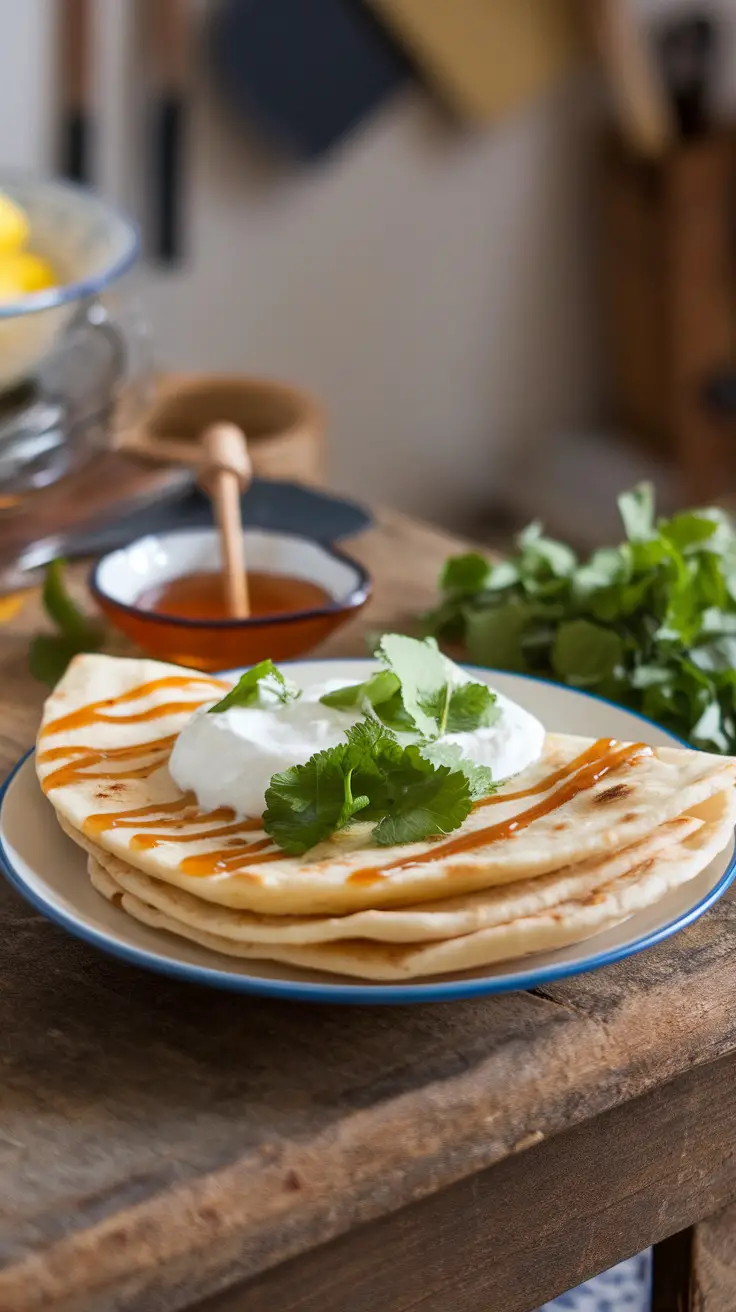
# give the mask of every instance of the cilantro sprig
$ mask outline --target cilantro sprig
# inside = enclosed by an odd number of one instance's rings
[[[266,704],[275,702],[285,704],[298,698],[301,694],[299,689],[285,677],[269,658],[260,662],[243,674],[236,685],[218,702],[210,708],[208,713],[221,713],[233,707],[252,707],[264,703],[264,693]]]
[[[372,824],[371,838],[379,845],[413,842],[450,832],[461,824],[471,810],[473,800],[470,783],[464,771],[446,763],[435,764],[424,756],[417,745],[402,747],[395,738],[377,719],[359,722],[347,731],[345,743],[313,755],[307,762],[274,775],[266,794],[267,807],[263,819],[264,829],[288,855],[299,855],[357,820]]]
[[[72,659],[78,654],[98,651],[103,645],[106,636],[103,626],[83,613],[68,592],[64,577],[65,561],[56,559],[47,564],[42,591],[42,606],[54,628],[53,632],[36,634],[30,641],[28,656],[29,670],[34,677],[51,688],[59,681]]]
[[[541,675],[592,691],[633,708],[702,749],[736,753],[736,532],[730,518],[718,508],[682,512],[670,518],[656,518],[652,488],[645,483],[618,498],[626,538],[618,547],[599,549],[583,562],[566,544],[547,538],[536,523],[520,534],[515,555],[494,565],[476,553],[448,560],[440,577],[441,603],[425,620],[428,633],[464,644],[473,663]]]
[[[429,742],[450,733],[469,732],[491,725],[497,717],[496,695],[484,683],[456,683],[456,666],[439,651],[435,638],[429,637],[422,641],[404,635],[388,634],[382,637],[376,654],[385,667],[360,684],[352,685],[324,695],[320,700],[327,705],[344,709],[368,709],[387,727],[393,730],[413,732]]]

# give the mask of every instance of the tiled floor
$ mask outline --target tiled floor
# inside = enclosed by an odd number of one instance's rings
[[[651,1253],[647,1251],[634,1257],[546,1305],[538,1312],[648,1312],[650,1304],[651,1266]]]

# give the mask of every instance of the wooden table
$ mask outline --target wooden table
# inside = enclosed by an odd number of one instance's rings
[[[655,1312],[734,1312],[736,1303],[736,1099],[736,903],[729,897],[684,934],[628,962],[548,988],[478,1001],[402,1008],[350,1008],[285,1005],[188,986],[110,961],[45,921],[5,886],[0,887],[0,1312],[171,1312],[524,1312],[653,1242],[657,1248]],[[363,629],[400,626],[431,601],[438,565],[458,544],[438,532],[389,514],[353,548],[376,576],[376,601],[330,651],[361,653]],[[7,768],[33,740],[43,693],[25,673],[26,640],[39,621],[34,602],[0,632],[0,763]]]

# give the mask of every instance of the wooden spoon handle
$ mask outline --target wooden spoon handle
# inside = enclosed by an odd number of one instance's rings
[[[202,440],[204,461],[199,476],[200,485],[211,498],[221,541],[224,580],[230,613],[236,618],[248,618],[250,610],[240,503],[240,493],[250,484],[252,472],[245,436],[236,426],[226,423],[214,424],[205,431]]]

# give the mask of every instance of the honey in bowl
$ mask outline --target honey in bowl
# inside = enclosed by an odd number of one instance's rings
[[[222,574],[214,571],[201,571],[179,577],[144,591],[136,600],[136,605],[142,609],[173,617],[195,620],[223,621],[231,618]],[[324,609],[332,604],[333,598],[325,589],[309,580],[297,577],[260,571],[248,571],[248,586],[251,616],[257,619]]]

